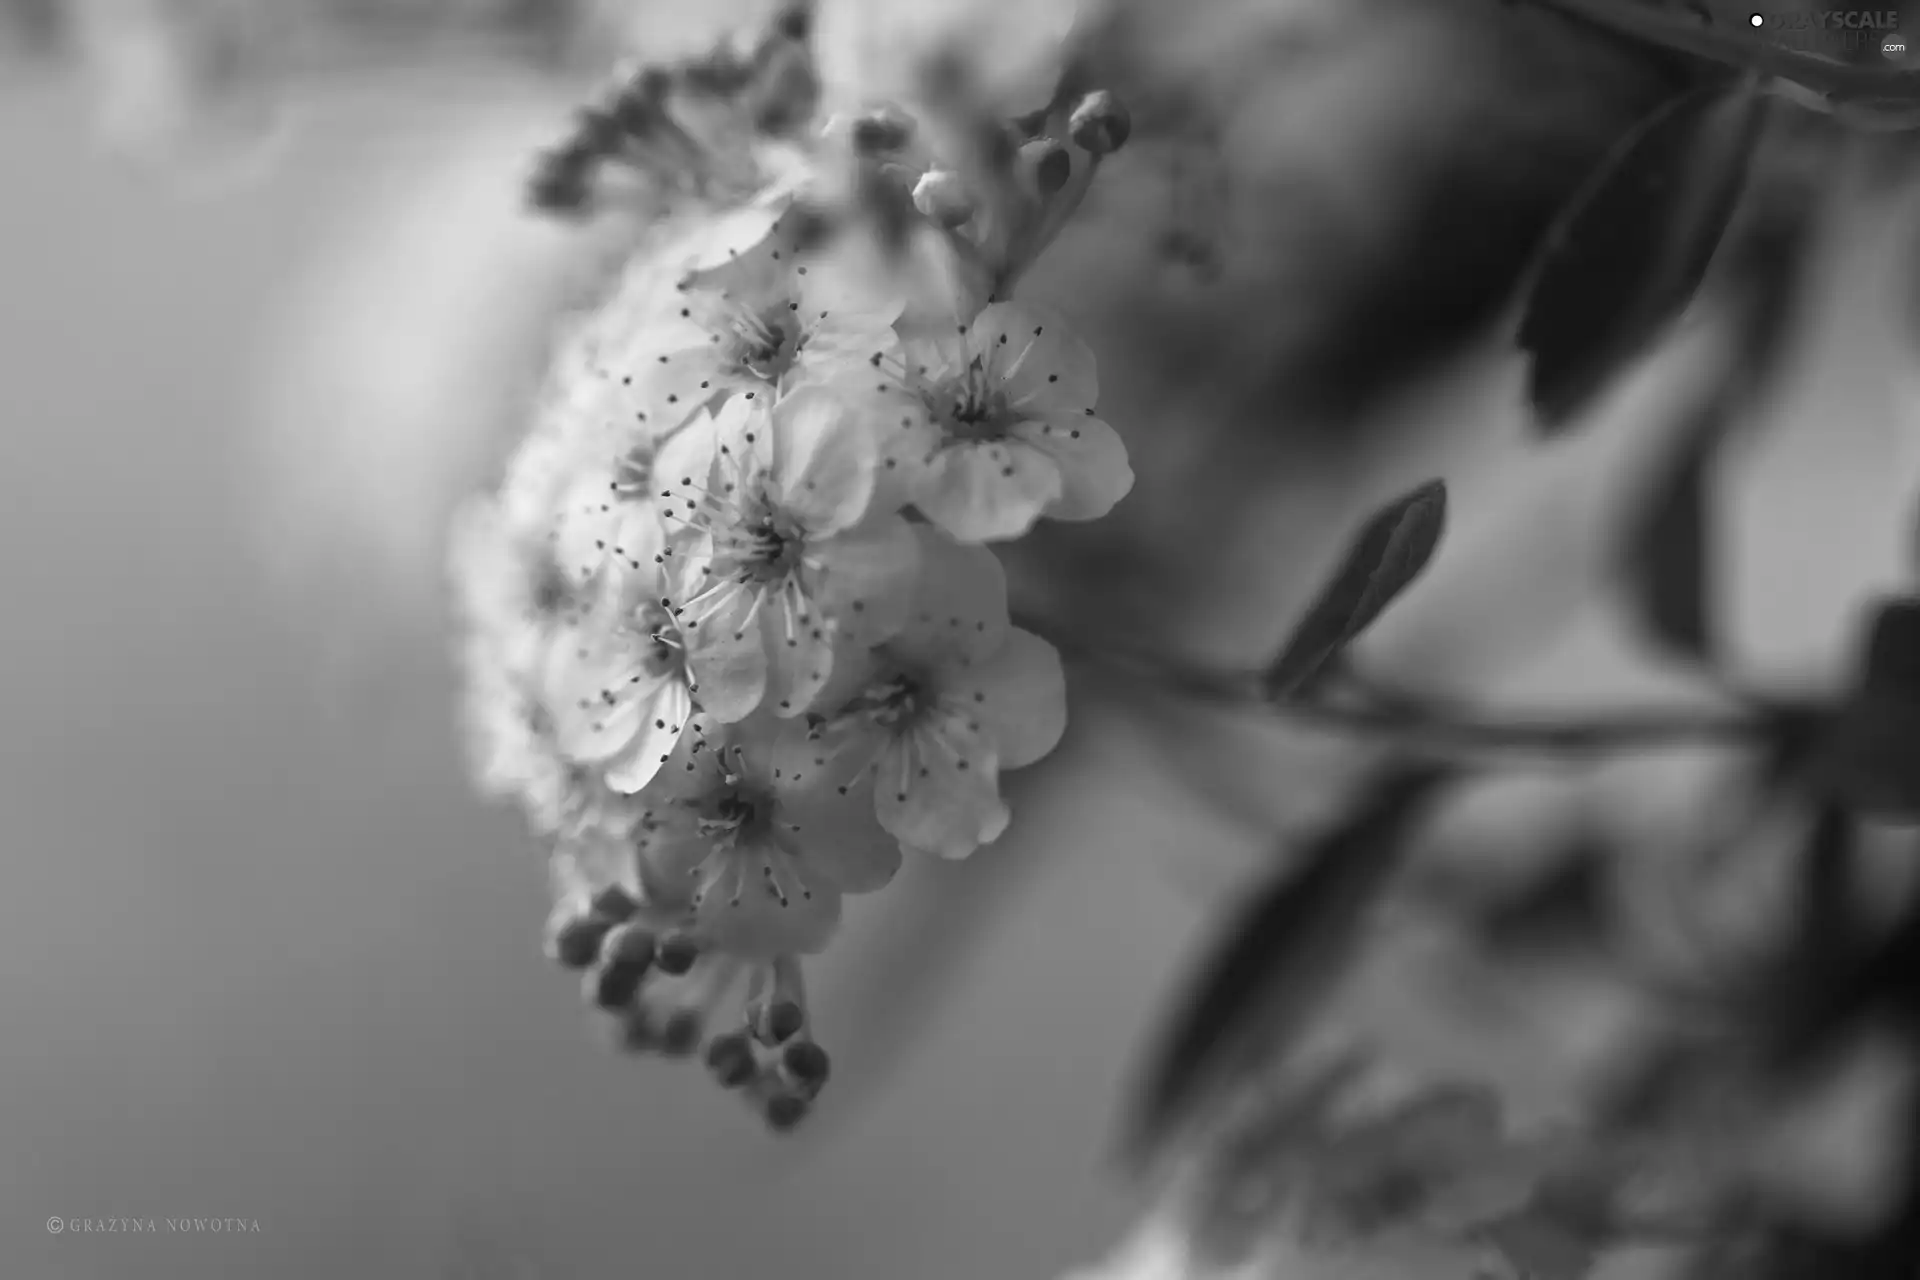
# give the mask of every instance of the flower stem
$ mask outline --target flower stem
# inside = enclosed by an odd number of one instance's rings
[[[1021,617],[1016,624],[1051,641],[1068,660],[1118,676],[1138,680],[1169,693],[1331,731],[1400,739],[1405,746],[1420,743],[1445,750],[1560,755],[1708,745],[1749,745],[1762,740],[1767,725],[1760,715],[1683,709],[1655,709],[1600,712],[1483,715],[1469,713],[1403,694],[1362,704],[1340,704],[1313,697],[1277,700],[1265,696],[1260,672],[1211,669],[1159,654],[1095,647]]]

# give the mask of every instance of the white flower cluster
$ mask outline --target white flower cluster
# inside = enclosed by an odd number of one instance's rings
[[[603,306],[563,346],[540,413],[497,493],[467,513],[457,550],[477,772],[489,792],[518,801],[552,851],[557,907],[548,943],[556,960],[587,972],[590,1000],[613,1015],[627,1046],[703,1057],[721,1084],[744,1091],[777,1129],[803,1117],[827,1074],[827,1057],[811,1036],[799,960],[828,945],[848,896],[886,887],[906,851],[961,859],[1009,827],[998,778],[1049,754],[1066,726],[1064,676],[1054,647],[1010,623],[1003,570],[989,543],[1023,537],[1039,519],[1089,520],[1107,513],[1134,481],[1119,436],[1096,415],[1095,358],[1056,316],[1016,300],[962,308],[937,329],[903,320],[910,304],[821,247],[816,220],[789,183],[758,200],[664,226]]]

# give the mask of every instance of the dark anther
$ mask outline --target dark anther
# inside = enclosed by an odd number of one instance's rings
[[[600,1007],[609,1010],[623,1009],[632,1003],[647,972],[647,964],[629,959],[614,959],[602,964],[592,981],[592,1001]]]

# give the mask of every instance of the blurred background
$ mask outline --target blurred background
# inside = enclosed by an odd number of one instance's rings
[[[616,1275],[1047,1278],[1101,1253],[1135,1208],[1105,1160],[1129,1067],[1215,903],[1283,825],[1326,808],[1365,749],[1272,727],[1143,713],[1108,688],[1077,685],[1074,728],[1058,757],[1018,781],[1011,835],[964,866],[916,867],[862,908],[819,976],[821,1020],[840,1075],[817,1122],[793,1140],[774,1141],[694,1072],[618,1059],[587,1034],[571,982],[540,957],[546,874],[516,822],[468,797],[437,604],[431,554],[412,540],[480,464],[394,438],[402,407],[455,430],[461,415],[509,408],[587,246],[506,228],[529,146],[562,125],[579,86],[561,77],[451,56],[329,83],[252,181],[181,189],[97,146],[92,98],[67,68],[18,56],[0,65],[0,297],[0,761],[0,1271],[29,1280],[363,1277],[542,1280]],[[1203,584],[1160,621],[1218,660],[1255,661],[1365,508],[1419,478],[1446,475],[1455,513],[1439,565],[1373,639],[1381,671],[1532,708],[1695,696],[1639,654],[1610,603],[1605,573],[1615,502],[1698,354],[1685,334],[1600,409],[1610,428],[1546,449],[1524,432],[1517,363],[1490,340],[1341,412],[1270,400],[1260,420],[1136,438],[1143,512],[1199,511],[1192,477],[1237,475],[1228,537],[1142,519],[1179,580]],[[1828,679],[1862,592],[1900,579],[1909,537],[1914,388],[1897,314],[1900,210],[1865,204],[1817,268],[1806,360],[1773,406],[1779,424],[1743,457],[1723,533],[1741,651],[1755,672],[1802,683]],[[1320,80],[1273,112],[1260,188],[1305,224],[1354,208],[1378,215],[1345,248],[1413,239],[1394,125],[1424,114],[1417,91],[1371,98]],[[1037,297],[1087,308],[1117,425],[1169,403],[1164,373],[1082,293],[1129,224],[1131,179],[1124,169],[1032,284]],[[1684,812],[1686,773],[1665,760],[1588,779],[1632,822]],[[1435,29],[1399,13],[1351,56],[1376,86],[1435,59]],[[245,1233],[49,1233],[47,1218],[245,1219]],[[1304,309],[1350,282],[1279,268],[1259,284]],[[1246,300],[1185,297],[1230,335],[1255,326]],[[325,420],[350,411],[340,432],[396,452],[332,452]],[[1197,286],[1149,281],[1143,260],[1134,303]]]

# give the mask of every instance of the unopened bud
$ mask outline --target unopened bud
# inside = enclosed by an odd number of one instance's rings
[[[1074,144],[1097,156],[1110,154],[1120,149],[1128,140],[1131,130],[1131,119],[1126,109],[1110,91],[1100,90],[1086,95],[1076,106],[1069,120],[1069,134]]]
[[[663,973],[675,976],[684,975],[691,971],[700,956],[699,944],[687,934],[677,934],[662,938],[658,941],[654,960]]]
[[[549,955],[561,966],[570,970],[582,970],[593,964],[597,958],[604,938],[612,927],[612,921],[592,914],[584,914],[572,918],[559,925],[552,933],[549,944]]]
[[[951,170],[929,170],[918,181],[913,190],[913,203],[922,215],[949,229],[957,228],[968,222],[974,215],[973,204],[959,175]]]
[[[610,930],[602,941],[599,955],[603,963],[622,963],[638,966],[643,972],[652,966],[657,943],[652,933],[636,922],[629,921]]]
[[[760,1038],[769,1045],[778,1045],[789,1040],[803,1029],[805,1022],[804,1011],[797,1002],[790,1000],[777,1000],[767,1008],[760,1030]]]
[[[690,1055],[698,1048],[704,1029],[704,1021],[698,1011],[687,1009],[679,1009],[670,1014],[661,1025],[659,1031],[660,1048],[662,1053],[670,1057],[685,1057]]]
[[[852,130],[852,142],[856,151],[864,155],[882,155],[900,151],[910,142],[914,132],[914,121],[896,110],[888,108],[870,112],[855,121]]]
[[[615,923],[628,921],[638,911],[638,905],[630,894],[617,884],[604,889],[594,897],[591,903],[591,912]]]
[[[1020,153],[1022,163],[1032,175],[1036,189],[1042,197],[1050,197],[1064,188],[1072,172],[1071,158],[1066,149],[1053,139],[1043,138],[1023,144]]]
[[[830,1072],[830,1058],[825,1050],[812,1041],[795,1041],[788,1044],[782,1054],[782,1064],[787,1072],[799,1083],[816,1088],[825,1082]]]
[[[799,1095],[787,1093],[777,1093],[768,1098],[764,1105],[764,1115],[768,1126],[778,1132],[790,1131],[804,1119],[809,1109],[809,1102]]]
[[[754,1053],[745,1035],[735,1032],[715,1037],[709,1044],[705,1055],[708,1068],[718,1083],[725,1089],[743,1088],[755,1078],[759,1069]]]

